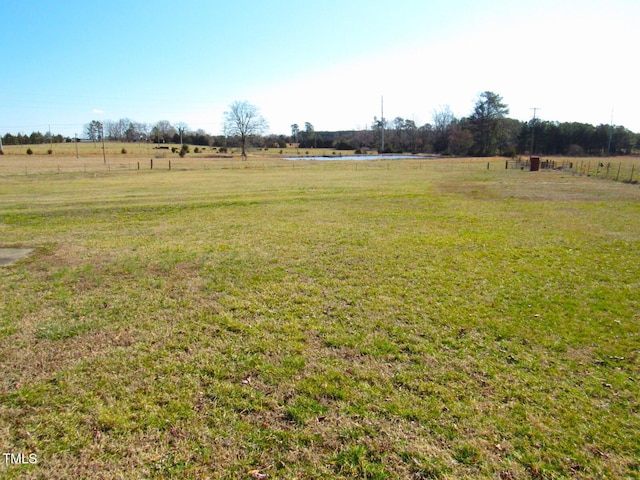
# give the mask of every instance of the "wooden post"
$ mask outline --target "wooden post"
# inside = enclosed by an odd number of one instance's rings
[[[632,164],[631,174],[630,179],[630,183],[633,183],[633,179],[635,164]]]
[[[171,160],[169,160],[169,170],[171,170]]]
[[[153,159],[150,159],[150,169],[153,170]]]

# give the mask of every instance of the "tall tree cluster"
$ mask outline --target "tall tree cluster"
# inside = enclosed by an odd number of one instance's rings
[[[508,106],[503,101],[501,96],[489,91],[484,91],[480,96],[475,105],[474,110],[468,120],[474,137],[474,154],[481,156],[489,156],[498,153],[500,138],[506,116],[509,112]]]
[[[375,118],[371,128],[375,135],[372,146],[379,147],[380,130],[385,127],[385,152],[413,151],[460,156],[489,156],[496,155],[513,156],[517,154],[562,155],[628,155],[640,148],[640,134],[634,133],[622,126],[601,125],[597,126],[574,122],[564,123],[538,120],[526,122],[508,118],[509,108],[500,95],[490,91],[485,91],[479,95],[473,110],[468,117],[456,118],[447,105],[433,111],[433,123],[413,129],[396,118],[392,123]],[[413,143],[406,142],[410,137]],[[407,136],[406,132],[411,132],[411,136]]]

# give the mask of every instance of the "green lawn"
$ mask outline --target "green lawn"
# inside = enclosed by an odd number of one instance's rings
[[[248,168],[57,173],[0,177],[0,247],[37,247],[33,257],[0,271],[0,451],[35,456],[38,463],[14,465],[0,457],[0,478],[264,478],[532,478],[638,478],[640,471],[640,192],[638,186],[558,172],[523,172],[452,160],[443,162],[333,163],[277,163],[283,168]]]

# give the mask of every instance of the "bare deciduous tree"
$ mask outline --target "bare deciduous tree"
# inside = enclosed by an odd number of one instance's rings
[[[434,149],[435,153],[440,153],[447,152],[449,148],[449,139],[456,121],[455,116],[448,105],[440,106],[439,109],[434,110],[432,116],[433,120],[434,144]]]
[[[180,143],[182,146],[183,142],[183,136],[188,130],[188,125],[184,122],[179,122],[175,124],[175,128],[176,128],[180,137]]]
[[[242,159],[246,161],[246,141],[249,137],[262,134],[267,130],[268,126],[267,122],[261,115],[258,108],[246,101],[236,101],[230,105],[229,110],[224,113],[224,129],[225,135],[240,137],[242,152]]]

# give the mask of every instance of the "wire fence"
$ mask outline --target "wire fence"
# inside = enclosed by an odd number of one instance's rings
[[[538,166],[542,170],[557,170],[567,172],[575,175],[592,177],[627,183],[636,184],[640,183],[640,159],[626,157],[622,160],[600,159],[596,158],[584,159],[541,159]],[[505,168],[525,170],[531,170],[532,163],[530,159],[515,159],[506,161]]]
[[[250,156],[248,160],[243,160],[237,155],[195,155],[182,158],[169,154],[157,153],[151,157],[115,155],[104,158],[100,156],[72,157],[9,155],[0,156],[0,178],[20,176],[59,174],[89,175],[95,176],[141,172],[229,170],[329,170],[334,169],[360,171],[381,170],[429,170],[433,171],[518,169],[524,171],[531,171],[531,163],[529,159],[480,158],[434,157],[415,156],[401,159],[349,160],[337,157],[320,160],[299,159],[295,160],[270,156]],[[578,159],[569,158],[541,159],[538,166],[541,170],[558,171],[579,175],[635,184],[640,183],[640,159],[636,157],[620,157],[620,159],[600,159],[596,158]]]
[[[354,160],[344,159],[338,156],[321,160],[315,160],[302,158],[293,160],[284,158],[261,156],[250,157],[243,161],[240,156],[222,155],[188,156],[181,158],[177,156],[158,154],[150,158],[120,156],[108,157],[104,160],[100,157],[64,157],[40,156],[36,157],[16,156],[8,156],[0,157],[0,177],[60,174],[98,175],[141,172],[231,170],[330,170],[334,169],[360,171],[379,170],[432,170],[436,171],[457,170],[473,170],[484,169],[490,160],[493,169],[497,169],[502,161],[498,159],[474,158],[439,158],[419,156],[411,156],[401,159],[387,159],[383,157],[373,160]]]

